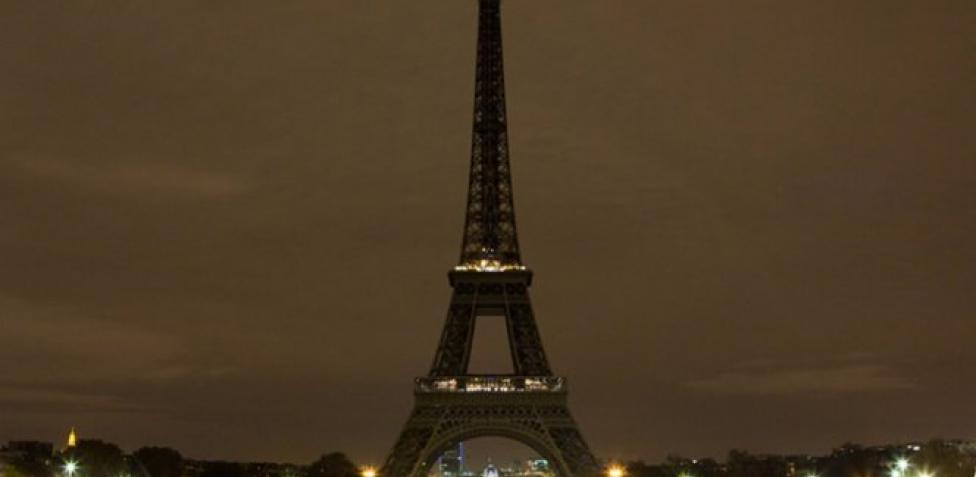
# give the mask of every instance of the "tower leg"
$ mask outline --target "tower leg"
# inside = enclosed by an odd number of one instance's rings
[[[516,374],[528,376],[552,375],[544,350],[532,310],[526,294],[524,303],[509,305],[506,309],[509,341],[515,363]]]
[[[455,290],[455,295],[449,308],[441,339],[431,371],[431,375],[446,376],[457,376],[466,374],[469,362],[475,326],[476,312],[474,301],[463,302],[457,299],[458,292]]]

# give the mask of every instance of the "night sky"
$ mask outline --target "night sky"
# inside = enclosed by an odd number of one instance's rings
[[[170,445],[193,457],[309,461],[324,450],[344,450],[358,460],[380,462],[390,448],[412,404],[412,378],[427,373],[448,305],[447,270],[458,261],[471,128],[476,9],[474,0],[128,1],[5,1],[0,2],[0,385],[0,439],[61,439],[69,426],[132,449],[142,445]],[[659,459],[669,452],[722,457],[732,447],[767,452],[821,452],[848,440],[872,443],[936,437],[976,437],[976,324],[976,133],[976,2],[891,0],[758,1],[754,0],[513,0],[505,2],[506,61],[515,197],[523,259],[536,273],[532,300],[555,372],[570,377],[570,405],[594,451],[602,457]]]

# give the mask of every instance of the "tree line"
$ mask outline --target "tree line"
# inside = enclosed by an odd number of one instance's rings
[[[724,463],[711,459],[692,459],[670,454],[663,463],[650,464],[640,461],[628,463],[628,477],[974,477],[976,473],[976,444],[957,441],[937,440],[922,444],[879,446],[866,446],[850,443],[844,444],[825,456],[752,454],[746,451],[734,450],[729,452]]]
[[[360,470],[343,452],[328,452],[308,465],[295,465],[271,463],[248,463],[221,461],[202,461],[186,459],[177,450],[166,447],[143,447],[127,455],[117,445],[97,439],[81,439],[75,446],[55,455],[40,455],[28,453],[13,453],[0,463],[0,477],[64,477],[71,473],[75,477],[291,477],[360,477]],[[76,466],[68,473],[66,467],[69,463]]]

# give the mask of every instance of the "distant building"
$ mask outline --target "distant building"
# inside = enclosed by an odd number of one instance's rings
[[[533,473],[538,474],[547,474],[551,473],[551,467],[549,462],[545,459],[535,459],[528,461],[528,470]]]
[[[500,477],[500,473],[497,467],[495,466],[489,461],[489,462],[485,467],[482,472],[481,477]]]
[[[67,450],[76,447],[77,443],[77,434],[75,428],[71,426],[67,437],[65,449]]]
[[[461,477],[464,472],[464,450],[463,443],[459,443],[457,447],[449,449],[442,454],[439,460],[439,467],[440,475],[444,477]]]

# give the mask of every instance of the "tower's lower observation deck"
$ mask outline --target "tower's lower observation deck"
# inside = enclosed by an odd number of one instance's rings
[[[425,377],[417,378],[415,382],[415,394],[444,393],[566,393],[566,382],[564,377],[542,376],[448,376],[446,377]]]

